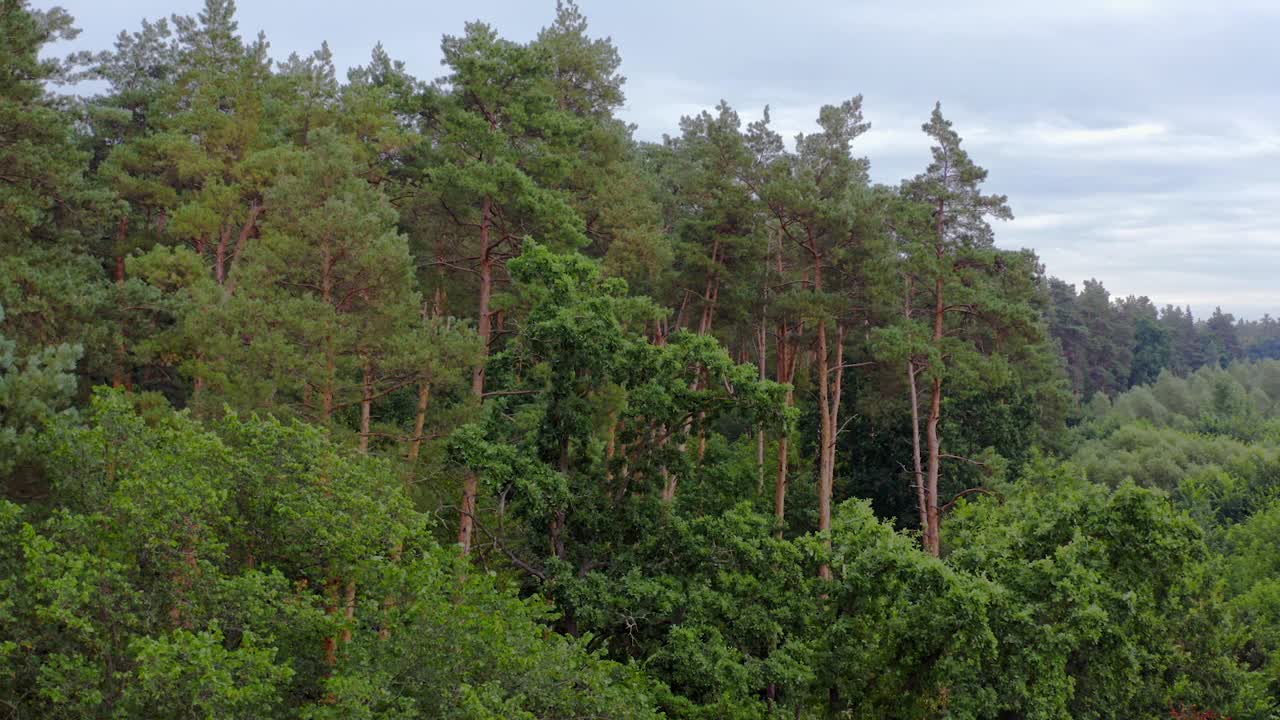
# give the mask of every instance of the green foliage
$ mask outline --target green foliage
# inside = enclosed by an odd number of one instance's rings
[[[76,384],[73,372],[81,351],[80,347],[64,344],[20,356],[15,343],[0,333],[0,477],[7,477],[30,449],[33,435],[46,422],[70,403]],[[4,318],[4,308],[0,305],[0,325]]]
[[[949,527],[950,562],[958,569],[987,576],[999,584],[989,611],[991,630],[1000,641],[1000,662],[987,675],[995,691],[995,707],[1027,717],[1157,717],[1172,705],[1197,703],[1219,708],[1240,707],[1243,716],[1257,717],[1262,708],[1249,706],[1264,696],[1251,676],[1230,657],[1229,634],[1220,600],[1205,573],[1206,550],[1197,527],[1162,495],[1127,482],[1114,489],[1077,480],[1070,468],[1055,469],[1042,462],[1000,502],[985,501],[962,506]]]
[[[787,708],[808,707],[820,646],[817,621],[821,614],[811,560],[797,543],[772,537],[770,517],[753,512],[744,504],[728,510],[723,516],[674,517],[613,559],[606,570],[593,572],[574,585],[578,623],[607,638],[616,654],[641,659],[644,668],[667,685],[661,703],[671,717],[762,717],[769,704]]]
[[[997,640],[988,618],[994,597],[999,597],[1000,588],[980,574],[966,575],[919,550],[909,537],[896,532],[875,517],[865,503],[851,502],[842,505],[833,523],[833,568],[837,579],[829,597],[834,617],[824,632],[825,670],[835,691],[835,705],[850,717],[932,718],[941,716],[966,718],[991,717],[997,705],[991,688],[993,668],[997,666]]]
[[[185,718],[195,714],[206,717],[229,718],[253,718],[276,715],[281,704],[281,690],[293,674],[290,667],[274,663],[276,652],[274,648],[258,648],[253,634],[243,634],[234,649],[227,649],[224,635],[214,623],[209,630],[198,633],[180,630],[159,638],[139,637],[130,649],[138,664],[126,681],[126,687],[120,702],[120,711],[127,714],[159,718]]]
[[[5,48],[0,64],[0,188],[0,245],[9,253],[35,239],[59,238],[65,231],[78,229],[72,222],[85,219],[76,215],[93,202],[82,180],[85,158],[76,146],[69,116],[46,91],[43,83],[66,77],[68,69],[59,60],[39,57],[46,45],[61,39],[72,39],[80,32],[72,26],[72,18],[60,7],[45,11],[31,9],[25,0],[5,0],[0,6],[0,47]]]
[[[518,710],[532,717],[653,717],[645,680],[585,649],[585,642],[549,634],[542,623],[550,612],[542,601],[518,599],[486,575],[468,570],[451,550],[439,548],[425,532],[429,520],[412,510],[384,462],[348,454],[307,425],[229,416],[208,430],[185,415],[165,411],[141,416],[121,393],[99,393],[84,427],[67,418],[48,435],[51,472],[64,507],[43,519],[6,501],[1,518],[5,590],[0,610],[3,697],[18,717],[96,716],[114,711],[129,717],[187,717],[193,710],[210,717],[331,717],[360,707],[372,717],[502,717]]]
[[[1273,503],[1230,529],[1227,535],[1228,558],[1227,579],[1233,593],[1232,608],[1241,625],[1250,629],[1247,635],[1242,634],[1242,654],[1246,661],[1263,673],[1273,697],[1280,687],[1280,618],[1280,584],[1275,580],[1277,572],[1273,541],[1280,528],[1280,514]]]

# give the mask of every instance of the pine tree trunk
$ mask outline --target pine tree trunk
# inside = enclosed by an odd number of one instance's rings
[[[549,537],[552,555],[563,561],[566,557],[564,533],[567,516],[565,510],[557,509],[554,514],[550,527]],[[569,470],[569,437],[564,437],[561,441],[558,467],[561,474],[567,477]]]
[[[474,528],[474,516],[476,509],[476,500],[478,492],[478,477],[475,472],[468,470],[464,476],[462,504],[460,510],[460,524],[458,540],[464,556],[470,553]]]
[[[910,400],[912,423],[912,453],[914,480],[914,488],[916,493],[921,532],[926,533],[929,527],[928,504],[921,450],[921,441],[919,425],[919,396],[916,378],[917,372],[912,362],[908,360],[907,367],[907,373],[909,382]]]
[[[181,561],[172,578],[174,589],[174,603],[170,610],[170,617],[174,627],[191,628],[191,619],[184,616],[183,610],[189,603],[189,594],[198,572],[198,563],[195,547],[195,524],[188,518],[183,519],[183,538],[180,550]]]
[[[437,283],[433,293],[430,312],[432,317],[444,317],[447,303],[447,295],[445,291],[445,281],[446,277],[445,264],[445,244],[442,236],[437,238],[436,255],[436,267]]]
[[[818,453],[818,507],[819,511],[818,532],[822,534],[829,533],[831,524],[832,479],[833,475],[828,450],[833,444],[834,429],[829,386],[828,345],[825,319],[818,321],[817,332],[817,364],[820,430]],[[826,580],[832,579],[829,566],[825,562],[820,565],[819,576]],[[829,536],[823,543],[829,548],[830,542]]]
[[[707,446],[707,435],[705,421],[705,413],[699,413],[697,425],[698,431],[698,448],[697,457],[698,463],[700,466],[705,457]]]
[[[391,614],[397,605],[395,591],[391,590],[384,598],[382,605],[382,621],[378,633],[379,640],[386,640],[390,638],[391,634]],[[398,565],[401,561],[403,554],[404,542],[398,540],[391,554],[391,561]]]
[[[262,204],[255,200],[251,204],[247,219],[241,229],[227,266],[227,280],[224,286],[224,297],[230,297],[234,294],[237,284],[237,278],[232,272],[238,264],[240,258],[249,239],[257,229],[257,221],[263,210]]]
[[[928,528],[926,538],[926,549],[935,556],[940,555],[940,523],[939,506],[940,440],[938,429],[940,416],[941,380],[936,378],[932,384],[932,393],[930,413],[927,425],[927,437],[929,453],[927,483],[928,504],[927,511]]]
[[[922,461],[919,410],[919,393],[917,381],[918,370],[913,359],[908,359],[907,370],[912,427],[912,457],[915,489],[922,537],[927,534],[929,525],[928,514],[928,502]],[[904,318],[909,324],[912,316],[912,302],[913,280],[909,276],[906,280],[906,289],[904,303]]]
[[[122,300],[123,288],[126,278],[126,272],[124,249],[124,244],[127,239],[128,217],[122,217],[118,222],[116,242],[115,271],[114,277],[118,300]],[[126,366],[127,355],[124,337],[124,313],[121,312],[120,338],[117,343],[115,351],[115,366],[113,371],[112,386],[116,388],[126,387],[129,383],[126,377]]]
[[[336,377],[336,350],[333,337],[332,328],[324,337],[325,372],[320,393],[321,397],[321,423],[327,426],[330,422],[334,410]],[[333,285],[332,267],[333,261],[330,249],[326,246],[323,252],[323,263],[321,281],[321,297],[327,307],[332,307]]]
[[[661,499],[664,503],[669,504],[673,502],[676,494],[678,483],[678,478],[673,474],[669,470],[664,463],[660,469],[660,473],[663,479],[663,488],[661,494]],[[660,444],[665,445],[665,440]]]
[[[364,454],[368,452],[369,443],[371,432],[371,411],[374,391],[373,384],[373,374],[372,361],[366,357],[362,369],[362,387],[360,433],[359,444],[358,448],[360,453]]]
[[[481,345],[481,359],[473,371],[472,392],[478,400],[483,400],[487,361],[489,356],[492,331],[490,305],[492,295],[494,260],[492,253],[490,233],[492,218],[492,199],[486,195],[482,202],[480,234],[480,278],[477,327]],[[474,528],[474,516],[476,511],[478,488],[478,477],[474,471],[468,470],[464,478],[458,539],[463,555],[469,554],[473,540]]]
[[[664,328],[662,335],[663,339],[669,334],[669,330],[673,328],[677,330],[683,328],[685,323],[685,317],[691,292],[687,289],[683,296],[681,304],[675,317],[668,328]]]
[[[231,234],[231,230],[230,226],[224,223],[215,250],[214,267],[216,283],[220,286],[224,286],[226,278],[226,270],[227,252],[229,248]]]
[[[472,385],[473,394],[479,397],[483,396],[487,362],[489,356],[492,331],[492,314],[490,308],[493,284],[494,259],[490,245],[491,201],[487,196],[482,203],[482,218],[480,232],[480,255],[477,329],[481,344],[481,360],[473,370]]]
[[[787,386],[785,398],[785,407],[788,411],[795,406],[793,383],[798,351],[798,341],[794,338],[785,318],[779,318],[776,347],[775,374],[778,382]],[[776,530],[776,535],[780,540],[784,534],[786,497],[789,481],[789,429],[785,424],[781,429],[778,447],[777,473],[775,480],[774,506]],[[777,274],[780,280],[785,276],[786,267],[781,236],[779,236],[775,256]],[[803,327],[801,323],[796,329],[795,334],[799,334]]]
[[[927,501],[927,511],[926,550],[936,557],[940,555],[939,481],[941,457],[941,441],[938,428],[941,415],[942,389],[942,367],[934,369],[931,387],[930,410],[926,428],[928,448]],[[933,331],[932,340],[935,349],[940,352],[942,347],[946,309],[944,294],[944,279],[942,275],[942,265],[945,253],[945,201],[939,200],[935,211],[936,233],[934,251],[939,267],[934,283]],[[939,363],[945,363],[945,359],[939,358]]]
[[[408,461],[415,461],[419,457],[425,426],[425,420],[430,398],[430,382],[422,381],[419,385],[419,389],[413,435],[407,455]]]
[[[926,427],[929,457],[928,462],[927,490],[928,500],[927,514],[928,524],[926,535],[926,549],[936,557],[940,554],[939,480],[941,456],[941,442],[938,429],[941,413],[942,391],[942,378],[940,372],[935,372],[931,387],[930,410]],[[933,340],[936,347],[940,347],[943,339],[945,310],[942,279],[938,278],[935,283],[935,299]]]
[[[756,492],[757,496],[763,494],[765,474],[766,444],[766,434],[763,425],[757,430],[757,488]],[[765,319],[762,315],[757,331],[758,378],[762,382],[767,379],[767,336],[765,328]]]
[[[664,485],[661,496],[663,502],[669,504],[674,500],[677,488],[677,478],[664,466],[660,471],[664,481]]]
[[[779,438],[778,447],[779,457],[777,467],[777,474],[775,482],[774,507],[775,520],[777,527],[775,534],[777,538],[782,539],[785,523],[785,508],[788,483],[788,474],[789,438],[786,432]],[[792,406],[789,392],[788,394],[788,407]]]
[[[335,403],[336,363],[336,354],[333,348],[332,337],[326,337],[326,359],[324,383],[321,390],[321,424],[326,426],[330,423],[334,409]]]
[[[719,260],[720,245],[718,238],[713,243],[711,263],[707,269],[704,286],[702,313],[699,322],[698,335],[706,335],[711,332],[716,306],[718,301],[719,287],[720,283],[717,268]],[[704,460],[707,443],[705,424],[705,413],[699,412],[696,419],[696,426],[698,437],[698,449],[697,456],[699,464]],[[701,389],[706,385],[701,375],[695,385],[695,389]]]
[[[833,402],[831,370],[829,362],[829,344],[826,319],[824,315],[818,321],[816,332],[816,371],[818,382],[819,417],[820,423],[817,462],[819,519],[818,532],[829,536],[823,542],[829,549],[831,545],[829,535],[831,524],[831,511],[833,484],[834,437],[837,408]],[[812,286],[815,294],[821,294],[823,287],[821,256],[817,251],[816,243],[810,230],[809,245],[813,255]],[[824,562],[820,565],[819,574],[822,579],[830,580],[832,576],[829,565]]]
[[[342,631],[342,642],[347,645],[352,641],[353,633],[353,625],[355,616],[356,604],[356,584],[355,580],[348,580],[346,584],[344,603],[344,615],[346,623]]]
[[[834,472],[836,461],[836,453],[838,437],[840,430],[839,418],[842,395],[844,369],[844,348],[846,340],[847,328],[842,324],[838,324],[836,346],[834,352],[834,365],[830,387],[830,399],[828,404],[830,420],[831,434],[826,450],[827,454],[825,465],[827,469],[827,488],[829,505],[833,502],[834,494]]]
[[[776,374],[778,382],[787,386],[785,397],[785,408],[789,410],[795,406],[795,397],[792,385],[796,366],[797,350],[792,339],[791,334],[784,321],[779,324],[777,349]],[[778,446],[777,473],[775,483],[774,506],[777,529],[776,534],[781,539],[785,525],[785,508],[789,477],[789,429],[784,426],[781,431]]]
[[[705,275],[702,314],[700,320],[698,334],[703,335],[710,333],[718,299],[719,289],[719,274],[717,269],[720,258],[720,246],[718,238],[713,244],[711,260]]]
[[[606,446],[606,466],[615,458],[617,452],[617,434],[619,423],[618,411],[615,409],[610,412],[609,430],[608,439]],[[611,468],[606,467],[606,474],[611,477],[612,472]]]

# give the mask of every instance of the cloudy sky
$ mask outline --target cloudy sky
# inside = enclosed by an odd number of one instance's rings
[[[1191,304],[1200,315],[1218,305],[1243,317],[1280,314],[1280,156],[1280,3],[1275,0],[887,0],[644,0],[579,0],[595,34],[611,36],[622,54],[628,101],[623,116],[639,126],[638,137],[655,140],[676,129],[680,116],[710,107],[723,98],[750,120],[768,103],[777,127],[787,135],[810,128],[819,106],[861,93],[872,129],[859,143],[877,181],[895,183],[928,163],[927,143],[918,129],[939,99],[977,161],[990,169],[988,190],[1008,194],[1017,219],[996,229],[999,245],[1035,248],[1052,274],[1074,283],[1096,276],[1116,295],[1146,294],[1158,303]],[[439,36],[460,31],[465,20],[483,19],[511,39],[529,40],[554,14],[554,0],[363,0],[359,2],[240,0],[240,27],[248,35],[264,30],[276,56],[309,52],[327,39],[340,67],[363,63],[377,40],[421,78],[440,76]],[[69,49],[108,47],[117,31],[171,13],[195,14],[202,0],[60,0],[85,32]]]

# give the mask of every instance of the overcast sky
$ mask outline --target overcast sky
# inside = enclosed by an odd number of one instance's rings
[[[1280,0],[868,0],[860,2],[833,0],[579,0],[594,35],[611,36],[622,54],[628,102],[622,116],[638,125],[638,137],[655,140],[676,130],[680,117],[728,100],[748,121],[770,104],[775,126],[787,136],[810,129],[819,107],[861,93],[871,128],[856,148],[871,159],[874,180],[891,183],[918,172],[928,161],[927,143],[919,128],[938,99],[975,159],[990,170],[988,190],[1007,194],[1017,219],[996,228],[1000,246],[1035,248],[1051,273],[1075,284],[1096,276],[1116,295],[1145,294],[1158,303],[1191,304],[1201,316],[1218,304],[1242,317],[1280,314],[1280,129]],[[554,0],[363,0],[359,2],[240,0],[240,29],[248,36],[264,30],[277,58],[311,51],[327,39],[340,68],[363,63],[378,40],[420,78],[438,77],[440,35],[459,33],[465,20],[484,19],[511,40],[530,40],[554,15]],[[195,14],[203,0],[61,0],[84,32],[68,49],[107,48],[118,31],[170,13]]]

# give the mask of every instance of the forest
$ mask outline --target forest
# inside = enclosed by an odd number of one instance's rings
[[[0,718],[308,719],[1039,719],[1280,718],[1280,321],[1209,314],[1053,278],[1032,251],[997,247],[996,230],[1014,214],[939,105],[919,109],[932,160],[896,185],[873,184],[858,142],[869,126],[856,93],[813,109],[814,132],[783,138],[765,113],[744,119],[725,101],[679,120],[679,133],[646,143],[618,115],[626,99],[620,54],[570,0],[555,3],[535,39],[520,43],[477,21],[443,38],[440,78],[414,78],[380,46],[341,78],[325,44],[309,56],[272,57],[266,37],[241,34],[232,0],[124,29],[110,50],[65,54],[58,45],[78,32],[67,12],[0,0]]]

